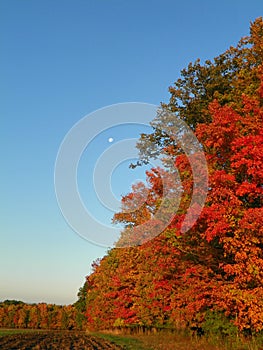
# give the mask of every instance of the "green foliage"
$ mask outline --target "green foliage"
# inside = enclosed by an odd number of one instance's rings
[[[22,301],[14,300],[6,300],[2,302],[0,302],[0,304],[9,305],[21,305],[26,304]]]
[[[85,282],[82,288],[81,286],[79,290],[77,297],[78,295],[78,299],[74,304],[75,308],[80,312],[82,313],[85,312],[86,308],[86,296],[87,282]]]
[[[74,303],[74,307],[76,311],[76,320],[77,328],[80,330],[84,329],[86,325],[86,315],[85,317],[86,310],[86,306],[87,286],[87,282],[85,282],[83,286],[83,287],[80,288],[78,294],[78,300]]]
[[[213,337],[216,337],[223,338],[227,336],[236,336],[238,332],[238,330],[236,326],[227,318],[223,312],[208,311],[205,316],[205,320],[203,324],[202,323],[202,328],[206,335]]]

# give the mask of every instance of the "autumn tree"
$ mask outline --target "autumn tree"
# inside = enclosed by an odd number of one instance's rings
[[[69,330],[74,329],[81,329],[77,321],[77,309],[72,305],[68,305],[64,306],[60,305],[42,303],[36,304],[28,304],[21,301],[11,300],[13,301],[8,300],[0,303],[0,327],[7,328],[20,328],[43,329],[53,329],[57,330],[61,329],[65,329]]]
[[[114,327],[172,327],[202,327],[212,315],[223,315],[241,331],[256,332],[263,330],[263,278],[263,223],[262,201],[263,193],[262,148],[263,89],[262,65],[263,51],[263,21],[260,17],[251,24],[250,35],[212,61],[206,61],[203,66],[199,60],[182,71],[182,76],[169,90],[171,94],[170,103],[162,105],[157,117],[152,123],[155,131],[150,135],[142,134],[138,146],[141,160],[138,164],[148,162],[151,157],[163,157],[163,169],[153,169],[147,173],[147,184],[137,184],[122,200],[122,210],[114,216],[114,221],[125,225],[118,244],[127,248],[111,250],[99,263],[94,265],[94,271],[87,279],[86,294],[88,326],[94,329],[102,329]],[[181,120],[188,124],[202,146],[199,150],[205,154],[209,179],[206,201],[198,220],[186,225],[198,208],[198,201],[191,203],[196,181],[191,164],[192,153],[187,154],[180,138],[170,137],[167,127],[177,127]],[[180,183],[170,181],[175,167],[180,175]],[[164,195],[163,179],[169,183],[168,192],[171,196]],[[167,225],[162,229],[162,219],[168,217]],[[198,166],[198,147],[195,158]],[[200,166],[199,173],[201,179],[203,170]],[[179,135],[184,135],[184,130],[180,129]]]
[[[169,87],[170,97],[169,103],[160,105],[163,109],[172,113],[159,113],[151,124],[154,130],[152,134],[142,134],[138,144],[139,155],[141,159],[137,164],[147,163],[151,157],[155,158],[166,149],[174,146],[173,154],[176,154],[181,151],[180,146],[173,141],[165,131],[166,124],[176,125],[178,119],[184,121],[194,131],[199,123],[204,123],[211,122],[211,115],[208,110],[209,105],[215,98],[221,106],[226,105],[230,105],[237,109],[242,106],[242,94],[249,96],[253,96],[260,83],[257,68],[262,64],[263,50],[262,43],[263,39],[262,26],[263,26],[261,17],[251,23],[250,31],[250,35],[241,39],[236,47],[231,47],[213,60],[206,60],[203,65],[198,58],[194,63],[190,63],[187,68],[181,70],[181,76],[173,85]]]

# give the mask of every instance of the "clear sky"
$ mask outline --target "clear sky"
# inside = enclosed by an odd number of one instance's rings
[[[0,299],[18,299],[30,302],[48,302],[66,304],[74,302],[79,287],[83,285],[85,277],[89,272],[92,261],[105,254],[106,248],[95,245],[82,238],[71,229],[63,218],[56,200],[54,185],[54,167],[58,150],[63,139],[72,126],[86,115],[108,105],[126,102],[143,102],[158,105],[169,100],[168,88],[179,76],[180,70],[196,58],[211,59],[224,51],[249,32],[249,23],[263,14],[263,0],[224,0],[220,1],[202,0],[197,1],[147,0],[0,0],[0,21],[1,117],[0,140],[1,144],[0,275]],[[141,174],[130,175],[126,162],[120,172],[116,171],[113,189],[117,196],[129,191],[129,182]],[[107,139],[113,135],[114,140],[129,137],[135,137],[138,131],[126,126],[125,130],[112,130],[113,134],[105,134],[105,140],[101,138],[102,151],[108,147]],[[83,181],[85,174],[85,159],[91,154],[96,157],[96,146],[82,157],[80,191],[89,191],[90,181]],[[99,205],[93,205],[94,215],[103,216],[104,220],[108,216],[100,212]]]

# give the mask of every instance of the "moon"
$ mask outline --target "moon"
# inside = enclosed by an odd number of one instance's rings
[[[108,137],[108,142],[112,143],[114,140],[111,136],[109,139]]]

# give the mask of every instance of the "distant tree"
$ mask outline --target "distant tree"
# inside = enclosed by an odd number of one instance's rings
[[[2,303],[6,305],[19,305],[26,304],[22,301],[16,300],[8,300],[8,299],[2,302]]]

